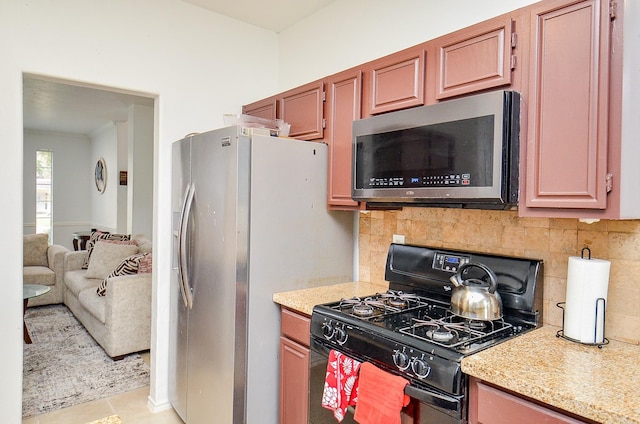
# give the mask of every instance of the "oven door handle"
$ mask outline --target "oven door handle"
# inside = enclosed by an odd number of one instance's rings
[[[439,393],[429,390],[422,389],[418,387],[410,385],[407,385],[404,391],[406,395],[417,400],[422,403],[427,404],[431,407],[435,408],[446,414],[459,417],[462,412],[462,396],[457,397]]]

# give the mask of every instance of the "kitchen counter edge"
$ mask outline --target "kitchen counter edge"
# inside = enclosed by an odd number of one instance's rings
[[[310,316],[315,305],[338,301],[344,298],[351,298],[355,296],[366,296],[385,291],[389,288],[387,283],[351,282],[337,284],[276,293],[273,294],[273,301],[278,304],[294,311]]]
[[[461,367],[464,373],[499,387],[597,422],[621,424],[640,423],[640,391],[638,387],[640,380],[640,346],[628,344],[612,340],[600,349],[596,346],[586,345],[555,337],[559,328],[552,326],[544,326],[462,359]]]

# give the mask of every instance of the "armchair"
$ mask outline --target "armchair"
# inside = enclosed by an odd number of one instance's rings
[[[64,301],[64,261],[65,253],[69,251],[66,247],[59,245],[48,245],[48,234],[30,234],[24,236],[23,245],[23,284],[40,284],[50,286],[50,291],[44,295],[34,298],[29,301],[29,306],[34,306],[61,303]]]

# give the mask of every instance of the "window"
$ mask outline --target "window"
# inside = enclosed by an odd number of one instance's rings
[[[45,233],[49,235],[49,242],[52,243],[52,233],[53,215],[52,204],[53,200],[52,191],[52,151],[37,150],[36,153],[36,233]]]

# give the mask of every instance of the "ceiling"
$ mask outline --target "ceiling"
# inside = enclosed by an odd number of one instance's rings
[[[128,108],[134,104],[153,106],[154,102],[153,98],[140,96],[70,83],[33,76],[25,76],[23,84],[23,117],[25,129],[64,132],[88,135],[111,122],[128,120]],[[268,2],[252,0],[182,0],[184,1],[262,28],[278,33],[330,4],[336,0],[273,0]]]
[[[23,83],[23,128],[32,129],[90,135],[94,131],[114,121],[128,121],[129,106],[134,105],[154,106],[154,99],[150,97],[145,97],[108,90],[69,84],[62,82],[25,76]]]
[[[275,0],[267,1],[245,0],[182,0],[188,3],[194,4],[226,16],[278,33],[299,21],[311,15],[335,1],[336,0]]]

